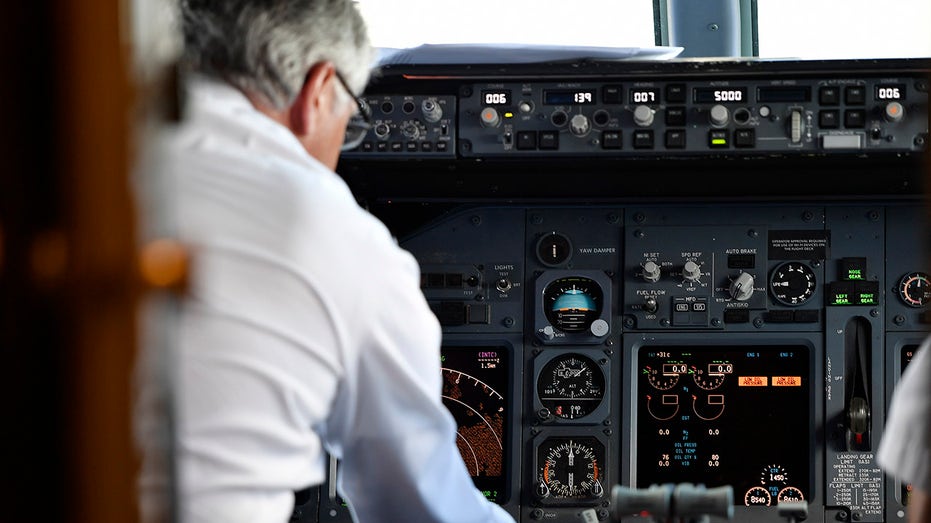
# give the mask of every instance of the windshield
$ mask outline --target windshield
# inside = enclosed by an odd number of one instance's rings
[[[404,48],[427,44],[470,43],[512,43],[582,46],[625,47],[654,47],[657,41],[654,29],[654,2],[650,0],[581,0],[577,2],[558,0],[472,0],[467,3],[449,0],[356,0],[369,26],[373,43],[379,48]],[[761,58],[784,59],[827,59],[931,57],[931,3],[927,0],[744,0],[747,5],[752,3],[757,13],[758,53]]]

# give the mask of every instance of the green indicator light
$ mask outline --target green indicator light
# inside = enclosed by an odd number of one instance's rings
[[[877,303],[875,294],[870,293],[859,294],[859,299],[861,304],[875,304]]]
[[[715,145],[726,145],[727,142],[726,139],[716,138],[717,139],[712,139],[712,144]]]
[[[837,305],[846,305],[851,303],[847,294],[837,294],[834,299],[834,304]]]
[[[864,279],[862,273],[863,272],[859,269],[850,269],[852,270],[848,270],[848,274],[847,279],[850,280],[860,280]]]

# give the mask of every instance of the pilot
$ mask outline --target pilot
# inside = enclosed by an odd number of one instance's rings
[[[173,365],[178,513],[182,522],[287,522],[298,490],[324,482],[326,452],[341,459],[338,489],[357,522],[513,522],[512,517],[476,490],[456,446],[456,425],[441,401],[440,328],[420,289],[419,268],[414,258],[400,247],[383,224],[360,207],[341,178],[334,171],[345,137],[361,137],[365,129],[356,95],[367,83],[374,56],[362,18],[351,0],[185,0],[181,9],[185,48],[186,117],[167,140],[161,166],[179,237],[192,251],[191,284],[181,306]],[[155,497],[157,484],[141,477],[143,518]]]
[[[931,348],[931,338],[927,339],[903,373],[900,381],[894,391],[889,413],[877,455],[878,464],[888,473],[911,485],[911,494],[906,510],[908,523],[931,522],[931,449]]]

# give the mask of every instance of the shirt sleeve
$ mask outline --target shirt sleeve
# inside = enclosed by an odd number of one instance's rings
[[[926,341],[917,352],[894,390],[893,397],[877,455],[877,462],[886,472],[927,491],[931,491],[931,355],[930,342]]]
[[[394,246],[390,254],[380,260],[384,274],[392,274],[367,301],[373,308],[367,311],[360,350],[353,362],[347,364],[347,390],[341,391],[333,411],[334,418],[328,439],[341,458],[338,487],[358,522],[401,521],[463,523],[514,522],[513,518],[500,507],[484,498],[472,482],[455,443],[456,429],[454,420],[442,402],[442,377],[440,365],[440,329],[420,290],[418,269],[412,256]]]

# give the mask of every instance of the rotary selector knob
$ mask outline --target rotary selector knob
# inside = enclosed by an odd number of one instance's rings
[[[591,128],[590,120],[585,115],[577,114],[572,117],[570,121],[570,131],[577,136],[584,136],[588,134]]]
[[[594,336],[598,337],[602,337],[608,334],[610,327],[608,323],[603,319],[597,319],[592,322],[590,327],[590,331]]]
[[[746,272],[742,272],[730,283],[729,292],[731,297],[738,301],[746,301],[752,296],[754,289],[754,277]]]
[[[497,127],[500,123],[500,117],[498,112],[495,108],[491,107],[487,107],[482,110],[480,116],[482,125],[486,127]]]
[[[642,127],[650,126],[654,120],[654,113],[653,109],[645,105],[640,105],[635,108],[633,115],[635,124]]]
[[[700,265],[691,260],[686,262],[683,268],[682,272],[683,276],[687,281],[692,282],[697,282],[701,275],[701,269]]]
[[[884,116],[887,121],[892,122],[898,122],[902,120],[904,116],[904,108],[901,103],[895,101],[888,103],[885,107],[884,112]]]
[[[554,326],[548,325],[542,329],[541,333],[542,337],[546,340],[553,340],[555,337],[555,331]]]
[[[660,266],[656,263],[652,261],[648,261],[642,265],[643,271],[642,276],[645,281],[653,283],[657,282],[661,276],[661,271]]]
[[[709,118],[712,125],[719,127],[727,125],[729,118],[729,110],[723,105],[718,104],[712,107],[709,113]]]
[[[427,122],[434,123],[438,122],[443,117],[443,111],[439,104],[434,100],[429,98],[422,101],[421,107],[424,118]]]

